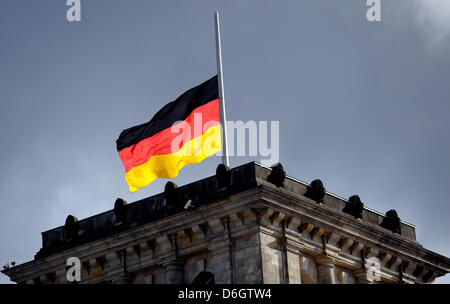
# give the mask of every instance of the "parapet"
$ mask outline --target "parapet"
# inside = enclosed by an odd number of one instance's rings
[[[283,174],[284,170],[280,164],[274,166],[275,170],[263,166],[255,162],[251,162],[232,169],[222,169],[217,171],[217,175],[206,178],[129,204],[121,207],[125,213],[118,222],[118,210],[117,201],[114,209],[93,216],[76,222],[75,227],[68,225],[58,227],[42,233],[42,249],[36,254],[35,259],[45,257],[86,243],[113,235],[125,230],[158,220],[185,211],[184,207],[190,199],[193,206],[199,206],[209,204],[223,200],[230,196],[256,188],[263,188],[279,194],[296,200],[298,204],[312,205],[316,209],[332,212],[337,216],[349,218],[362,224],[387,234],[391,234],[410,241],[416,241],[415,227],[403,221],[399,223],[399,233],[395,233],[381,226],[385,218],[382,214],[366,207],[362,209],[361,218],[357,218],[343,211],[349,201],[336,195],[326,192],[321,181],[316,180],[309,184]],[[319,193],[320,200],[314,197],[312,193]]]

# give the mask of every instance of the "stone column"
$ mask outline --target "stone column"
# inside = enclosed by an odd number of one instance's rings
[[[180,260],[175,260],[165,263],[164,265],[166,277],[166,283],[171,284],[184,284],[184,264],[185,263]]]
[[[211,272],[213,272],[215,276],[215,280],[216,284],[231,284],[234,282],[233,273],[233,258],[230,252],[231,242],[226,241],[221,243],[220,247],[208,247],[210,253],[211,261]]]
[[[286,250],[287,265],[288,283],[291,284],[301,284],[301,276],[300,261],[300,257],[299,253],[288,246]]]
[[[360,269],[353,272],[355,279],[355,283],[358,284],[372,284],[373,282],[369,280],[368,273],[366,269]]]
[[[325,255],[321,255],[323,256],[316,257],[315,260],[317,264],[318,276],[318,283],[321,284],[335,284],[335,259]]]

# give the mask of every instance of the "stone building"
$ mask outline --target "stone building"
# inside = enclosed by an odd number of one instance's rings
[[[249,163],[230,170],[219,164],[216,175],[181,187],[168,182],[163,193],[129,204],[120,199],[115,202],[114,209],[79,221],[74,216],[68,216],[65,225],[42,233],[42,247],[32,261],[2,270],[15,283],[68,283],[66,273],[68,257],[77,257],[81,262],[81,283],[287,283],[291,284],[340,283],[428,283],[450,271],[450,259],[422,247],[416,239],[414,226],[400,220],[393,209],[384,215],[364,207],[358,195],[346,200],[326,192],[320,179],[308,184],[286,176],[281,164],[268,169],[256,163]]]

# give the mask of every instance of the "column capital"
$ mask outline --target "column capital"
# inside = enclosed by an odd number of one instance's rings
[[[335,266],[336,260],[333,258],[325,254],[324,254],[314,257],[314,259],[317,264],[318,276],[318,280],[319,284],[335,284]]]
[[[336,263],[336,260],[332,257],[328,255],[324,254],[320,254],[322,255],[315,256],[314,259],[317,264],[323,266],[331,267],[334,268]]]
[[[369,278],[368,271],[365,269],[358,269],[353,272],[355,279],[356,284],[370,284],[374,283],[373,281],[369,280]]]
[[[183,284],[184,282],[184,261],[180,259],[174,259],[168,261],[163,264],[165,271],[167,283],[172,284]]]
[[[172,267],[176,267],[182,265],[184,265],[184,261],[181,259],[172,259],[174,260],[170,260],[163,263],[163,267],[165,268]]]
[[[112,284],[131,284],[133,280],[134,276],[135,275],[129,274],[123,274],[121,275],[111,279]]]

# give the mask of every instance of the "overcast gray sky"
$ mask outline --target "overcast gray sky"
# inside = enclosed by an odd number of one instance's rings
[[[289,175],[308,182],[320,177],[328,191],[346,197],[358,193],[367,207],[383,212],[395,208],[402,219],[416,225],[417,239],[424,247],[450,257],[449,193],[450,169],[449,115],[450,111],[450,0],[382,0],[381,22],[367,22],[365,0],[271,0],[199,1],[81,0],[82,21],[69,23],[66,19],[66,1],[42,0],[1,0],[0,5],[0,234],[0,266],[13,260],[19,263],[30,261],[41,246],[41,232],[64,224],[67,215],[72,214],[81,219],[111,209],[116,198],[120,196],[130,202],[161,192],[167,180],[158,180],[136,193],[130,193],[124,179],[124,170],[115,147],[115,141],[121,130],[149,120],[160,107],[216,73],[213,11],[219,10],[221,15],[225,91],[228,120],[280,120],[280,159]],[[180,185],[214,174],[220,157],[214,155],[200,164],[183,168],[175,182]],[[259,158],[231,157],[231,167]],[[8,278],[0,274],[0,283],[8,283]],[[436,282],[450,282],[449,274]]]

